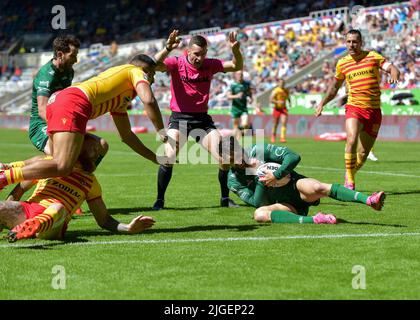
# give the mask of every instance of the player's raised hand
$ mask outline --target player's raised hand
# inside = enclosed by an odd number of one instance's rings
[[[232,50],[239,49],[240,45],[239,41],[237,39],[237,32],[235,31],[231,32],[230,32],[228,36],[228,41],[232,49]]]
[[[320,103],[317,107],[315,111],[315,112],[316,117],[318,117],[322,115],[322,112],[324,107],[322,103]]]
[[[181,40],[179,36],[179,30],[175,29],[170,34],[166,42],[166,48],[169,52],[170,51],[178,47],[181,41]]]
[[[127,233],[134,234],[139,233],[145,230],[150,228],[154,225],[155,221],[152,217],[140,215],[132,220],[128,225]]]

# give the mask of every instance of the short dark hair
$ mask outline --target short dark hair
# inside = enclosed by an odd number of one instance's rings
[[[80,49],[80,42],[75,36],[71,35],[61,35],[63,36],[59,36],[54,39],[53,44],[54,58],[58,57],[57,56],[57,51],[63,51],[61,52],[66,53],[70,52],[70,45],[72,45],[78,49],[79,47]]]
[[[194,45],[196,45],[200,47],[206,47],[208,45],[207,41],[203,36],[199,35],[194,35],[190,40],[188,46],[191,47]]]
[[[362,35],[360,31],[361,30],[354,29],[349,30],[346,34],[346,36],[349,34],[357,34],[359,37],[361,41],[362,39]]]
[[[137,66],[141,66],[141,64],[145,64],[152,67],[156,67],[156,65],[157,65],[155,60],[149,56],[145,54],[137,54],[131,59],[129,63]]]

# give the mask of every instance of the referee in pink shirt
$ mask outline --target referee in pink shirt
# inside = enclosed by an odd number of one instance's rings
[[[165,152],[167,157],[174,160],[190,134],[220,163],[218,176],[221,190],[220,206],[225,207],[239,207],[229,196],[227,182],[230,164],[222,164],[218,153],[219,143],[221,137],[211,117],[208,113],[208,106],[210,86],[213,75],[219,72],[234,72],[243,69],[243,59],[240,49],[240,45],[236,38],[236,32],[229,33],[228,42],[234,55],[231,61],[226,61],[206,58],[207,50],[207,41],[203,36],[195,35],[190,40],[185,55],[167,57],[172,50],[178,47],[180,42],[178,30],[174,30],[169,36],[164,49],[155,55],[155,59],[158,65],[156,71],[168,72],[171,77],[171,97],[170,106],[172,113],[170,117],[167,135],[172,143],[165,143]],[[153,206],[154,210],[164,209],[164,196],[172,175],[173,164],[161,165],[158,174],[158,189],[157,200]]]

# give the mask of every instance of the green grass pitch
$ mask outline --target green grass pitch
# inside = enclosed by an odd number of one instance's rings
[[[156,176],[158,167],[138,156],[118,140],[117,133],[98,133],[109,141],[110,151],[96,172],[103,189],[104,199],[114,218],[126,223],[139,213],[151,215],[158,221],[152,229],[139,235],[115,235],[99,228],[89,212],[74,218],[69,226],[66,241],[25,240],[9,245],[4,239],[0,243],[0,299],[258,299],[420,299],[420,211],[419,206],[420,184],[420,148],[418,143],[378,141],[375,147],[379,162],[367,162],[357,177],[357,190],[369,193],[379,190],[387,191],[387,199],[383,211],[379,213],[366,206],[323,199],[320,206],[310,208],[311,216],[319,210],[335,214],[344,221],[337,225],[257,224],[251,218],[253,209],[244,205],[237,209],[220,208],[217,165],[179,165],[175,167],[173,177],[166,196],[166,210],[158,212],[149,211],[156,195]],[[344,142],[316,142],[309,139],[290,139],[286,145],[303,156],[297,172],[327,182],[343,182],[343,158]],[[23,131],[2,129],[0,133],[0,162],[24,159],[37,154]],[[56,278],[53,266],[64,266],[65,274],[65,289],[57,290],[52,285]],[[153,134],[140,136],[148,146],[157,145]],[[352,284],[360,284],[364,275],[366,288],[355,289]],[[10,188],[6,188],[0,196],[3,200]]]

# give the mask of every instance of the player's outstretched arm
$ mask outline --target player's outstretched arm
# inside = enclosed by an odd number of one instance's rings
[[[334,77],[333,81],[327,91],[327,94],[323,99],[316,109],[315,114],[317,117],[321,116],[324,106],[333,99],[334,99],[344,80],[338,79]]]
[[[157,164],[158,164],[156,154],[144,145],[138,137],[131,130],[131,125],[127,114],[120,114],[114,115],[112,117],[122,141],[126,144],[134,151],[138,154],[147,159]]]
[[[262,183],[257,183],[255,190],[253,190],[242,184],[237,180],[232,180],[231,178],[228,182],[228,188],[240,198],[244,202],[249,205],[257,208],[261,206],[264,201],[265,192],[266,188]]]
[[[151,217],[141,215],[133,219],[129,224],[125,224],[120,222],[116,220],[111,216],[109,214],[102,198],[98,198],[89,202],[88,201],[89,208],[93,215],[98,225],[102,228],[108,230],[112,232],[130,234],[134,234],[139,233],[147,229],[152,227],[155,222],[155,220]]]
[[[164,129],[163,121],[161,112],[156,99],[151,88],[149,84],[145,82],[141,82],[137,84],[136,91],[144,106],[147,115],[153,124],[162,141],[166,142],[168,138]]]
[[[223,71],[226,72],[232,72],[241,70],[243,67],[243,58],[242,54],[240,50],[240,44],[238,40],[236,38],[238,33],[234,32],[230,32],[228,38],[228,42],[232,50],[233,55],[233,59],[231,61],[227,61],[223,62]]]
[[[15,186],[15,187],[9,194],[6,199],[6,201],[18,201],[22,198],[23,194],[36,184],[36,181],[23,181]]]
[[[164,63],[163,64],[164,59],[168,56],[171,51],[179,46],[181,40],[179,37],[179,30],[173,30],[170,34],[165,44],[165,46],[162,50],[155,54],[154,58],[157,64],[157,66],[156,70],[159,71],[164,72],[166,71],[166,67]]]

